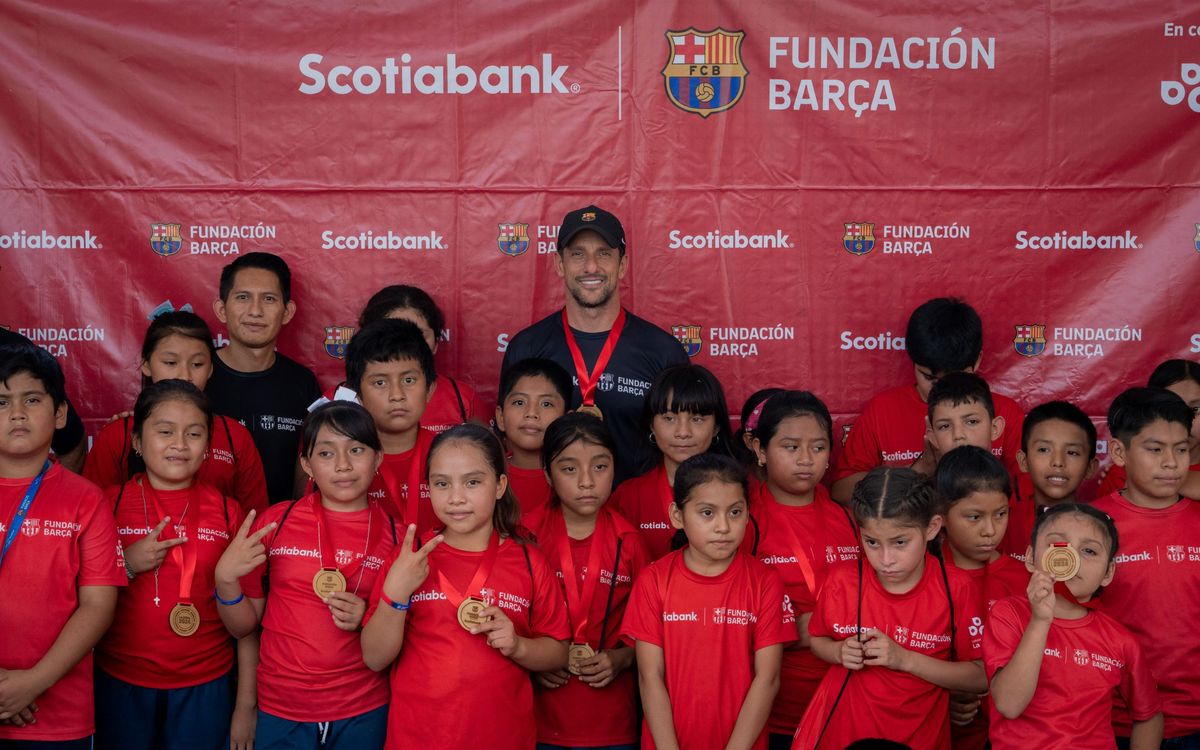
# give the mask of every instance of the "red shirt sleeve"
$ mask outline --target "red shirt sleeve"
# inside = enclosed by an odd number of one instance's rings
[[[754,649],[758,650],[772,645],[794,642],[797,638],[795,615],[787,604],[782,580],[776,571],[762,565],[762,573],[764,577],[760,590],[757,618],[753,636]],[[760,564],[755,559],[754,564]]]
[[[124,566],[124,562],[117,536],[115,521],[110,504],[98,489],[89,488],[86,500],[81,503],[79,540],[80,554],[79,586],[124,586],[128,584],[128,579]]]
[[[125,469],[129,451],[133,448],[128,444],[129,434],[126,419],[121,419],[110,423],[103,428],[94,440],[91,449],[87,454],[81,475],[102,489],[121,484],[125,481]]]
[[[386,576],[392,565],[402,552],[404,546],[402,542],[398,543],[384,559],[384,562],[375,578],[375,582],[371,590],[363,620],[363,626],[371,619],[378,607],[382,596]]]
[[[1162,704],[1158,692],[1157,683],[1136,639],[1129,636],[1126,651],[1126,665],[1118,690],[1121,697],[1129,708],[1133,721],[1140,722],[1151,718],[1162,710]]]
[[[242,578],[240,582],[244,594],[251,599],[262,599],[265,595],[263,579],[267,572],[271,544],[279,532],[279,526],[276,529],[266,535],[263,540],[268,552],[268,563],[261,565],[253,571]],[[282,512],[274,512],[270,511],[257,515],[251,529],[251,535],[273,521],[279,522],[282,517]],[[282,503],[275,507],[287,509],[289,503]]]
[[[662,592],[658,589],[657,570],[652,566],[635,580],[623,621],[622,633],[627,642],[644,641],[662,647],[664,639],[662,618],[663,608]],[[672,556],[664,559],[664,565],[675,564]]]
[[[236,464],[234,468],[233,490],[235,498],[239,501],[244,510],[256,510],[260,516],[269,507],[269,495],[263,467],[260,455],[249,432],[238,423],[231,420],[229,425],[236,452]],[[229,419],[223,416],[219,419]]]
[[[844,636],[835,632],[833,628],[834,622],[833,617],[836,612],[840,611],[842,604],[841,588],[847,583],[846,568],[834,568],[819,594],[809,624],[809,636],[826,637],[836,640],[844,640]]]
[[[562,587],[540,551],[528,546],[527,550],[534,573],[533,580],[533,617],[530,623],[530,637],[549,637],[559,640],[568,640],[571,636]],[[381,575],[378,579],[382,582],[385,575]]]
[[[983,654],[985,670],[990,682],[1001,668],[1005,667],[1013,655],[1024,633],[1025,625],[1013,601],[1013,596],[996,603],[992,608],[987,619],[983,640]]]
[[[878,441],[878,428],[876,414],[875,399],[871,400],[853,423],[841,451],[832,479],[835,482],[857,473],[866,472],[881,464],[881,452]]]
[[[956,621],[955,628],[956,641],[955,646],[956,656],[959,661],[973,661],[982,659],[982,644],[984,629],[984,622],[986,615],[984,598],[975,582],[964,575],[951,580],[955,592],[954,605]]]

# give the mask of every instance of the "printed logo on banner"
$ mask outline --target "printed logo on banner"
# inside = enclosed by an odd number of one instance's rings
[[[346,352],[346,348],[355,331],[355,328],[346,326],[332,326],[330,327],[325,327],[325,338],[324,347],[327,354],[332,357],[338,359],[344,359]]]
[[[703,343],[701,335],[701,326],[693,325],[674,325],[672,329],[674,337],[678,340],[689,357],[693,357],[700,352]]]
[[[854,255],[859,256],[867,254],[873,249],[875,244],[874,229],[875,223],[844,223],[845,233],[842,239],[843,248]]]
[[[506,255],[515,257],[523,254],[529,249],[529,223],[524,223],[507,222],[498,224],[499,232],[497,243],[501,252]]]
[[[1160,82],[1160,95],[1163,102],[1169,106],[1176,106],[1183,102],[1186,98],[1188,106],[1193,112],[1200,113],[1200,64],[1192,63],[1182,63],[1180,67],[1180,81],[1173,80]]]
[[[170,257],[179,252],[182,246],[181,224],[175,223],[156,223],[151,225],[150,245],[154,252],[163,257]]]
[[[718,28],[706,32],[690,27],[683,30],[669,30],[665,33],[670,47],[663,73],[668,99],[680,109],[697,114],[703,118],[730,109],[740,100],[744,92],[745,77],[749,74],[742,61],[741,46],[746,33]]]
[[[1015,335],[1013,341],[1015,351],[1025,357],[1035,357],[1039,355],[1045,350],[1047,342],[1045,336],[1046,325],[1042,324],[1034,324],[1030,325],[1015,325]]]

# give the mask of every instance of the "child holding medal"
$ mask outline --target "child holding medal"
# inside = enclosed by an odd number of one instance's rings
[[[620,643],[619,630],[634,579],[647,563],[645,547],[635,528],[606,504],[613,483],[615,444],[603,421],[585,413],[570,413],[551,423],[545,432],[541,457],[553,489],[552,501],[542,514],[527,517],[555,574],[562,576],[572,634],[567,668],[535,674],[535,709],[537,718],[539,750],[594,747],[635,748],[638,735],[633,647]],[[607,717],[603,722],[589,721],[582,717]]]
[[[358,632],[366,607],[366,597],[396,542],[395,523],[367,493],[381,460],[381,445],[370,415],[358,404],[339,401],[320,406],[307,416],[302,427],[302,467],[318,489],[293,502],[274,505],[253,524],[248,518],[218,565],[216,599],[222,617],[236,635],[251,631],[262,620],[260,659],[257,670],[259,707],[255,746],[259,750],[300,747],[376,749],[383,745],[389,694],[386,678],[364,666]],[[264,603],[264,568],[269,586]]]
[[[1154,676],[1132,632],[1104,613],[1092,610],[1098,590],[1112,581],[1116,572],[1117,528],[1106,514],[1088,505],[1065,503],[1049,507],[1037,517],[1026,555],[1026,566],[1032,574],[1025,595],[1002,599],[993,607],[984,632],[984,659],[991,682],[992,705],[990,736],[993,750],[1028,748],[1087,750],[1116,747],[1111,717],[1116,694],[1132,716],[1130,747],[1136,750],[1158,749],[1163,738],[1163,715]]]
[[[241,521],[240,504],[197,478],[208,448],[213,416],[207,398],[190,381],[167,379],[148,385],[137,398],[132,419],[132,448],[143,460],[146,471],[106,491],[124,550],[129,585],[120,594],[114,622],[96,649],[97,748],[115,748],[192,747],[220,750],[228,741],[233,703],[233,650],[211,594],[217,563]]]
[[[532,684],[528,672],[554,671],[566,666],[568,629],[562,589],[540,551],[529,547],[519,533],[520,509],[508,488],[502,447],[496,437],[482,425],[463,424],[437,435],[427,457],[432,505],[443,528],[438,535],[426,535],[422,548],[413,549],[415,531],[410,524],[407,538],[387,561],[386,574],[377,578],[361,636],[363,659],[370,669],[380,672],[391,667],[391,693],[386,747],[530,749],[536,742]]]

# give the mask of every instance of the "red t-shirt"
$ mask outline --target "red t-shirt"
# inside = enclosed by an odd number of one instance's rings
[[[457,605],[450,602],[439,586],[439,570],[460,593],[468,587],[485,552],[460,551],[443,542],[429,554],[430,575],[415,593],[406,619],[403,648],[391,670],[391,699],[388,715],[388,734],[385,750],[402,748],[491,748],[497,750],[529,750],[536,742],[532,681],[528,671],[487,644],[486,636],[469,634],[457,621]],[[566,641],[569,632],[562,588],[539,550],[504,539],[482,591],[485,602],[500,606],[513,623],[517,635],[528,638],[548,637]],[[379,605],[384,576],[379,576],[369,601],[368,621]],[[398,555],[394,552],[387,565]]]
[[[389,696],[387,676],[365,667],[358,633],[341,630],[334,624],[329,608],[313,590],[313,577],[321,567],[335,565],[346,572],[347,591],[365,599],[372,590],[400,535],[392,521],[375,502],[366,510],[348,512],[324,511],[324,516],[331,532],[334,561],[322,560],[314,503],[319,501],[315,492],[293,502],[275,504],[255,521],[255,530],[275,521],[281,525],[264,539],[268,544],[268,565],[242,579],[243,592],[249,598],[263,598],[263,573],[269,573],[269,595],[262,624],[260,659],[257,671],[259,708],[269,714],[297,722],[328,722],[352,717],[387,704]],[[369,532],[373,542],[364,558]]]
[[[885,590],[870,565],[862,562],[861,621],[857,620],[859,588],[859,564],[850,562],[838,565],[830,572],[809,625],[810,635],[843,640],[856,632],[856,624],[881,631],[907,649],[944,661],[950,658],[951,627],[949,602],[953,601],[956,655],[959,662],[981,659],[981,634],[984,615],[970,581],[956,569],[948,569],[949,598],[937,558],[926,554],[922,578],[912,590],[899,596]],[[838,750],[859,739],[885,738],[927,750],[947,750],[950,746],[949,715],[949,691],[912,675],[882,667],[867,667],[852,674],[838,700],[847,670],[839,664],[829,667],[797,731],[793,748],[813,748],[832,709],[833,713],[818,747]]]
[[[1138,721],[1149,719],[1162,709],[1151,670],[1131,632],[1101,611],[1092,611],[1079,620],[1053,619],[1049,632],[1034,694],[1024,712],[1016,719],[1006,719],[991,702],[991,739],[993,750],[1056,750],[1110,750],[1115,746],[1114,733],[1109,719],[1115,693],[1131,705]],[[1031,618],[1031,608],[1025,596],[1014,596],[999,601],[990,613],[984,638],[984,659],[989,681],[1010,661]]]
[[[885,390],[871,399],[854,423],[846,440],[832,476],[834,482],[881,465],[894,466],[910,466],[924,451],[928,405],[920,399],[914,384]],[[1015,475],[1020,471],[1015,461],[1020,444],[1024,412],[1011,398],[992,392],[996,415],[1005,418],[1004,432],[992,445],[992,452],[1000,458],[1010,473]]]
[[[30,669],[43,658],[78,607],[78,586],[125,586],[127,580],[112,514],[100,490],[93,484],[55,463],[47,473],[0,570],[0,670]],[[38,699],[37,723],[22,728],[0,723],[0,740],[61,741],[82,738],[94,733],[93,663],[91,651]],[[5,534],[33,478],[0,478],[0,534]]]
[[[209,449],[196,476],[196,481],[211,485],[221,493],[239,501],[244,510],[254,509],[261,512],[267,508],[269,500],[264,471],[259,453],[248,430],[236,420],[215,414],[211,432]],[[121,485],[131,478],[127,470],[129,454],[132,450],[132,419],[126,418],[108,423],[95,438],[84,465],[82,475],[103,489]]]
[[[635,582],[625,617],[623,633],[629,641],[643,641],[663,648],[666,686],[670,699],[675,732],[680,748],[703,750],[724,748],[732,732],[753,678],[755,652],[776,644],[786,644],[796,639],[795,618],[785,602],[784,586],[777,573],[748,555],[737,553],[729,567],[718,576],[706,577],[687,569],[681,549],[650,565]],[[655,747],[649,726],[643,722],[641,748],[651,750]],[[767,748],[766,726],[753,747],[760,750]]]
[[[759,560],[779,572],[789,603],[797,618],[815,609],[816,595],[810,589],[797,558],[795,546],[800,545],[811,567],[818,590],[823,583],[830,567],[840,561],[857,559],[859,552],[858,533],[852,518],[846,510],[831,500],[825,487],[818,484],[813,503],[800,507],[786,506],[777,502],[764,483],[755,498],[755,512],[760,524]],[[830,665],[817,657],[807,648],[796,646],[784,652],[780,687],[767,725],[772,733],[793,734],[813,694]]]
[[[434,513],[431,503],[426,467],[428,455],[435,433],[422,427],[418,430],[416,443],[412,449],[398,454],[384,454],[381,465],[369,491],[370,497],[379,501],[385,511],[394,517],[403,529],[411,522],[406,516],[408,485],[414,461],[416,460],[420,478],[421,494],[418,507],[418,535],[442,526]]]
[[[462,381],[439,375],[436,379],[436,387],[421,416],[422,427],[436,434],[467,421],[476,421],[486,425],[491,417],[481,399],[473,388]],[[310,412],[321,404],[340,398],[361,403],[353,390],[345,387],[345,383],[339,383],[328,388],[319,399],[308,407]],[[459,392],[456,396],[455,384]],[[458,397],[461,396],[461,409]]]
[[[605,529],[603,538],[595,533],[583,540],[563,539],[561,508],[553,508],[543,517],[541,527],[535,530],[550,568],[564,585],[562,555],[565,545],[581,585],[592,575],[588,568],[594,545],[600,545],[598,552],[601,565],[590,603],[586,603],[586,642],[596,650],[620,648],[620,628],[634,581],[649,561],[643,543],[631,524],[608,507],[599,510],[605,520],[598,520],[597,531]],[[604,688],[597,689],[573,678],[564,686],[548,690],[536,685],[534,694],[538,742],[567,747],[588,747],[636,743],[637,739],[637,710],[636,671],[628,668]],[[576,624],[568,612],[572,641],[577,642]],[[613,564],[616,560],[618,539],[621,546],[614,587]]]
[[[515,467],[510,465],[507,469],[509,480],[509,485],[513,492],[524,516],[546,505],[550,500],[552,491],[543,469],[527,469]]]
[[[1037,510],[1032,479],[1028,473],[1022,472],[1014,477],[1015,483],[1009,503],[1008,525],[1004,536],[998,546],[998,551],[1023,562],[1025,553],[1031,542],[1033,528],[1037,514]]]
[[[627,480],[617,487],[610,501],[613,507],[635,526],[641,535],[651,560],[658,560],[669,553],[676,531],[670,522],[669,507],[673,500],[672,489],[668,481],[665,464],[660,462],[655,468],[635,478]]]
[[[1115,577],[1100,595],[1104,611],[1131,631],[1137,640],[1158,683],[1164,714],[1164,738],[1171,738],[1200,732],[1200,641],[1193,633],[1194,624],[1200,621],[1200,503],[1184,499],[1165,509],[1155,510],[1135,506],[1117,492],[1096,501],[1093,506],[1111,516],[1118,529],[1119,544]],[[1114,714],[1114,726],[1118,735],[1129,736],[1131,726],[1128,712],[1119,704]]]
[[[1127,474],[1124,467],[1113,464],[1109,468],[1107,473],[1097,489],[1097,498],[1102,498],[1108,495],[1121,490],[1126,486]],[[1190,465],[1188,472],[1200,472],[1200,463]]]
[[[191,489],[145,493],[137,480],[147,481],[142,474],[125,484],[122,499],[116,510],[117,534],[124,549],[146,537],[166,514],[173,520],[159,538],[165,540],[184,536],[190,540],[178,548],[179,554],[169,551],[157,573],[149,570],[138,575],[120,594],[113,624],[96,648],[96,662],[101,669],[122,681],[147,688],[168,689],[196,686],[225,675],[233,666],[231,639],[220,618],[213,592],[215,587],[215,566],[242,522],[241,509],[237,503],[206,484],[196,484]],[[191,602],[200,613],[200,626],[192,636],[182,637],[173,632],[168,621],[173,607],[180,602]],[[189,595],[180,597],[181,555],[196,556],[195,569]],[[110,508],[121,488],[112,486],[105,491]]]

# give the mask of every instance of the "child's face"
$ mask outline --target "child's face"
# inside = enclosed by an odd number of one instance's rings
[[[389,311],[385,318],[404,320],[412,323],[418,327],[431,352],[436,353],[438,346],[438,332],[434,331],[422,313],[414,308],[404,307]]]
[[[1090,599],[1100,587],[1110,584],[1115,572],[1115,564],[1109,560],[1109,540],[1105,531],[1097,521],[1079,513],[1066,513],[1049,521],[1040,529],[1034,545],[1026,549],[1026,568],[1031,571],[1042,568],[1041,560],[1047,549],[1055,542],[1066,542],[1078,552],[1080,560],[1080,566],[1076,576],[1064,582],[1077,601],[1084,602]]]
[[[943,519],[936,515],[926,527],[916,526],[899,519],[869,518],[860,524],[860,534],[864,553],[885,589],[901,593],[910,590],[919,580],[923,572],[923,566],[927,543],[933,539],[941,528]]]
[[[694,414],[686,411],[669,411],[654,416],[651,423],[652,436],[655,443],[666,459],[678,464],[693,456],[705,452],[711,445],[716,435],[717,427],[715,416]]]
[[[698,562],[704,565],[730,561],[743,541],[749,517],[746,500],[740,485],[713,480],[692,488],[682,509],[673,502],[670,507],[670,516],[674,528],[683,530],[688,540],[688,544]]]
[[[946,539],[955,551],[957,560],[965,559],[978,564],[985,564],[992,560],[999,542],[1003,539],[1008,523],[1009,499],[1003,492],[986,491],[972,493],[953,504],[947,513],[946,522]]]
[[[401,434],[417,427],[433,389],[417,360],[406,358],[384,362],[368,362],[359,387],[359,394],[362,404],[371,415],[379,433]]]
[[[209,440],[207,420],[203,412],[191,402],[179,399],[170,399],[155,406],[145,421],[139,434],[133,435],[133,445],[142,455],[148,473],[167,489],[178,489],[190,486],[205,457]]]
[[[539,375],[528,375],[518,379],[512,390],[496,408],[496,424],[511,446],[527,452],[539,452],[542,447],[545,429],[555,420],[564,414],[566,406],[563,399],[549,379]]]
[[[1098,461],[1094,458],[1089,459],[1090,448],[1087,434],[1079,426],[1063,420],[1051,419],[1039,423],[1031,430],[1028,441],[1028,452],[1019,451],[1017,455],[1019,467],[1029,473],[1033,485],[1043,497],[1055,502],[1073,499],[1080,484],[1094,472]]]
[[[194,338],[177,334],[171,334],[158,342],[149,359],[142,362],[141,372],[153,382],[169,379],[177,379],[189,381],[200,390],[204,389],[213,371],[213,365],[208,345]]]
[[[1189,378],[1170,385],[1167,389],[1179,395],[1193,411],[1193,415],[1200,415],[1200,384]],[[1190,432],[1190,449],[1195,452],[1200,445],[1200,418],[1194,418]]]
[[[319,430],[309,455],[301,457],[302,469],[313,479],[324,499],[337,503],[352,503],[365,499],[382,459],[382,454],[362,443],[325,426]]]
[[[439,520],[445,524],[447,532],[459,537],[490,535],[496,503],[503,495],[507,486],[507,476],[497,477],[482,449],[471,443],[460,440],[442,444],[430,457],[429,480],[432,507]]]
[[[775,487],[792,496],[810,497],[829,466],[830,449],[828,436],[825,429],[816,418],[810,415],[790,417],[781,421],[771,441],[764,448],[760,442],[756,444],[759,461],[765,463],[767,479]]]
[[[66,425],[67,407],[65,402],[56,408],[42,382],[26,372],[18,372],[10,377],[7,382],[0,382],[0,456],[13,459],[31,458],[48,451],[55,430]]]
[[[249,348],[263,348],[274,344],[283,326],[289,322],[295,313],[295,303],[290,301],[285,303],[279,278],[273,272],[258,268],[245,268],[235,274],[229,295],[225,300],[217,300],[214,304],[214,311],[219,320],[226,324],[231,340]]]
[[[927,437],[939,457],[953,449],[965,445],[971,445],[990,450],[993,440],[999,437],[1003,429],[1003,418],[998,417],[994,418],[990,417],[983,403],[972,401],[953,406],[950,402],[943,402],[934,407],[931,418],[927,422]]]
[[[1112,440],[1112,451],[1114,463],[1125,467],[1127,475],[1126,490],[1131,500],[1172,501],[1178,499],[1180,488],[1189,467],[1189,432],[1183,425],[1158,418],[1132,437],[1127,445],[1116,439]]]
[[[603,446],[577,439],[557,455],[547,469],[555,495],[561,502],[564,509],[568,509],[578,516],[594,516],[608,499],[612,489],[614,456]]]

